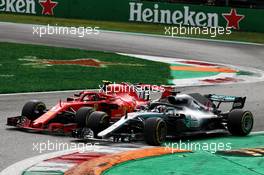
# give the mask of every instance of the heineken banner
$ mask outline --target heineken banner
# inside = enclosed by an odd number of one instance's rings
[[[132,22],[155,23],[173,25],[179,25],[179,24],[192,26],[211,27],[216,27],[220,26],[225,27],[230,27],[236,30],[259,32],[264,32],[264,24],[262,20],[264,19],[264,9],[253,9],[231,8],[207,6],[189,5],[170,3],[160,3],[126,0],[0,0],[0,12],[4,12],[24,14],[70,18],[112,21]]]

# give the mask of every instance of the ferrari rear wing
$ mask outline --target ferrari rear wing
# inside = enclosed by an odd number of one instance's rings
[[[219,102],[217,106],[217,108],[219,107],[221,103],[233,103],[232,108],[233,109],[242,109],[244,107],[246,99],[246,97],[229,96],[223,95],[209,94],[205,96],[213,102]]]

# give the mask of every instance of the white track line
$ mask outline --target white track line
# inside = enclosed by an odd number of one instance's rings
[[[166,35],[160,34],[149,34],[145,33],[131,32],[120,31],[110,30],[106,30],[100,29],[100,31],[107,33],[125,34],[141,36],[155,37],[164,38],[169,38],[173,39],[173,38],[177,39],[188,40],[205,41],[212,42],[225,43],[236,44],[249,45],[264,46],[264,44],[251,42],[236,41],[230,40],[211,39],[203,38],[185,37],[181,36],[174,36],[174,37]],[[18,25],[22,25],[39,26],[45,26],[47,25],[33,24],[18,23],[12,22],[0,22],[0,24],[4,25],[5,24]],[[63,26],[66,27],[68,26]],[[57,25],[56,27],[58,27]]]
[[[42,162],[42,161],[64,155],[74,153],[79,151],[77,150],[67,150],[63,151],[59,151],[51,153],[49,153],[33,157],[20,161],[12,165],[11,165],[2,171],[1,170],[0,175],[20,175],[27,169],[37,164]],[[90,151],[109,153],[114,153],[126,151],[133,150],[140,148],[149,148],[153,146],[143,145],[137,145],[140,147],[126,148],[121,147],[105,146],[99,146],[93,150]]]
[[[56,157],[76,152],[76,150],[68,150],[64,151],[60,151],[51,153],[44,154],[39,156],[37,156],[20,161],[8,167],[1,172],[0,171],[0,175],[21,175],[22,172],[28,168],[41,162],[44,160],[50,159]],[[120,147],[104,146],[100,146],[100,149],[96,149],[97,152],[110,152],[114,153],[115,152],[126,151],[135,149],[139,149],[137,148],[124,148]],[[251,135],[255,135],[264,134],[264,131],[257,131],[255,132],[251,132],[250,136]],[[151,146],[143,146],[140,148],[146,148]]]
[[[222,40],[216,39],[198,38],[191,37],[175,36],[173,37],[171,36],[159,34],[149,34],[145,33],[129,32],[116,31],[108,30],[99,30],[108,33],[126,34],[142,36],[154,37],[165,38],[169,38],[173,39],[173,38],[177,39],[188,40],[205,41],[212,42],[226,43],[235,44],[252,45],[260,46],[264,46],[264,44],[251,42],[236,41],[230,40]]]
[[[1,172],[0,175],[21,175],[23,171],[32,166],[35,164],[42,162],[44,160],[55,157],[60,156],[67,154],[73,153],[75,151],[69,152],[71,151],[60,151],[62,152],[57,152],[45,154],[38,156],[37,156],[20,161],[8,167]]]
[[[264,131],[254,131],[256,132],[251,132],[251,136],[252,135],[264,134]]]
[[[237,74],[233,73],[219,73],[218,75],[205,77],[194,78],[174,79],[172,80],[173,84],[177,87],[197,86],[210,85],[221,85],[225,84],[246,83],[253,83],[257,82],[264,81],[264,71],[259,69],[248,67],[231,65],[222,63],[205,61],[201,61],[202,62],[211,64],[215,64],[219,66],[222,66],[234,69],[235,70],[252,72],[256,74],[256,76],[243,76],[241,75],[237,76]],[[142,59],[156,62],[160,62],[170,64],[185,64],[180,62],[184,61],[198,61],[200,60],[188,60],[179,58],[171,57],[154,56],[146,55],[134,54],[118,53],[118,54]],[[217,84],[219,83],[211,83],[201,82],[201,80],[210,79],[225,78],[225,77],[242,79],[244,81],[234,82],[228,82]]]

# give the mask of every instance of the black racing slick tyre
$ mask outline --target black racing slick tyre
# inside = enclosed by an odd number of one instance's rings
[[[34,120],[41,116],[41,115],[45,113],[46,109],[46,105],[42,102],[37,100],[32,100],[28,102],[27,102],[23,107],[21,115],[28,118],[30,120]]]
[[[85,127],[87,122],[89,118],[91,113],[95,111],[94,110],[92,107],[83,107],[79,109],[76,113],[76,122],[79,127]]]
[[[91,114],[86,124],[86,127],[91,128],[94,133],[94,137],[98,138],[97,137],[97,134],[107,128],[110,124],[110,118],[107,113],[100,111],[96,111],[92,113]]]
[[[248,135],[251,131],[253,127],[254,121],[253,114],[249,111],[244,111],[240,109],[235,109],[237,110],[233,110],[229,113],[227,121],[227,127],[229,131],[232,135],[239,136],[244,136]]]
[[[161,143],[165,141],[167,133],[167,126],[165,122],[160,118],[148,118],[145,122],[144,132],[144,136],[146,143],[150,145],[157,146],[161,145]]]

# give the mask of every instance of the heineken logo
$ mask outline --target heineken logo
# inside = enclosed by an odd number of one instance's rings
[[[230,13],[223,13],[222,15],[227,22],[226,28],[227,27],[229,27],[235,29],[240,29],[239,24],[240,21],[245,18],[245,15],[243,15],[237,14],[237,13],[236,9],[231,9]]]
[[[239,29],[239,22],[246,16],[237,14],[236,9],[231,9],[231,13],[224,13],[219,15],[218,13],[207,13],[200,11],[196,11],[192,10],[189,6],[183,6],[178,9],[171,10],[169,9],[163,9],[159,7],[159,4],[153,4],[152,8],[145,8],[143,3],[130,2],[129,4],[130,12],[129,17],[129,21],[144,22],[152,23],[171,24],[184,25],[188,26],[211,27],[219,27],[219,19],[224,18],[227,23],[226,27],[235,29]]]
[[[216,13],[211,13],[197,12],[190,10],[189,6],[183,6],[183,8],[178,10],[173,11],[166,9],[159,9],[159,5],[155,3],[153,9],[147,8],[143,9],[143,4],[141,3],[130,2],[130,16],[129,20],[131,21],[144,22],[163,23],[164,24],[180,24],[185,25],[198,26],[217,27],[218,25],[218,14]]]
[[[50,0],[43,0],[45,1],[41,1],[39,2],[42,7],[42,14],[45,15],[54,15],[53,9],[58,5],[58,2],[54,2]]]
[[[36,6],[38,5],[42,7],[42,14],[45,15],[54,15],[53,9],[54,11],[54,9],[58,4],[59,3],[51,0],[38,0],[40,1],[32,0],[0,0],[0,11],[17,13],[36,14],[37,14],[36,10]]]
[[[0,11],[10,12],[21,13],[32,14],[36,14],[35,0],[0,0]]]

